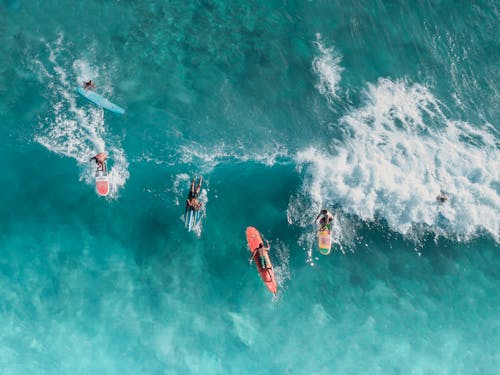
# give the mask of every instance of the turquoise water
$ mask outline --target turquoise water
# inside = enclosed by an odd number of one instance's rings
[[[497,374],[500,367],[500,258],[500,133],[499,116],[500,4],[496,1],[269,1],[263,2],[183,1],[167,2],[105,1],[10,1],[0,3],[0,161],[4,194],[0,195],[0,373],[7,374]],[[248,261],[244,229],[255,225],[269,240],[279,286],[278,296],[272,297]],[[182,219],[190,178],[204,175],[202,198],[206,205],[200,228],[188,234]],[[335,211],[334,249],[328,257],[318,254],[312,221],[322,206]],[[111,195],[102,199],[95,194],[90,156],[104,149],[110,154]],[[75,92],[75,87],[88,78],[95,80],[99,92],[127,111],[123,117],[97,108]],[[437,204],[436,197],[442,189],[451,197],[445,204]]]

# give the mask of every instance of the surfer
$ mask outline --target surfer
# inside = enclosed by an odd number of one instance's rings
[[[95,160],[95,161],[97,165],[97,171],[105,171],[105,164],[104,164],[107,159],[107,154],[104,152],[99,152],[99,153],[90,159],[90,161]]]
[[[83,88],[86,90],[92,89],[96,87],[93,81],[91,80],[87,81],[89,82],[84,82],[83,84]]]
[[[191,183],[190,191],[188,197],[186,201],[186,205],[196,211],[200,209],[202,205],[202,203],[198,201],[198,198],[201,188],[203,177],[200,177],[199,181],[195,189],[195,185],[196,179],[193,179]]]
[[[334,217],[332,213],[325,209],[324,209],[319,213],[314,222],[320,224],[321,229],[328,228],[330,231],[331,227],[331,223]]]
[[[448,194],[447,194],[442,191],[441,191],[439,195],[436,197],[436,201],[437,200],[441,203],[445,203],[448,199],[449,198]]]
[[[254,255],[258,252],[259,259],[260,265],[262,269],[268,269],[272,268],[268,253],[270,249],[269,241],[265,240],[266,244],[265,246],[263,242],[260,243],[258,248],[254,250],[250,259],[250,263],[252,262]]]

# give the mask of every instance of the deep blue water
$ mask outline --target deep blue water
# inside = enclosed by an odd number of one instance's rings
[[[264,1],[259,2],[189,1],[82,1],[1,1],[0,7],[0,181],[4,188],[0,198],[0,370],[1,374],[497,374],[500,367],[500,140],[499,108],[500,8],[498,1]],[[255,225],[271,243],[271,254],[279,284],[278,296],[272,297],[249,262],[244,229]],[[186,232],[182,218],[190,178],[203,175],[202,197],[206,207],[196,232]],[[333,252],[323,257],[317,250],[313,221],[322,206],[335,212]],[[87,159],[103,149],[110,154],[111,195],[107,198],[97,197],[93,185],[93,166]],[[89,78],[97,83],[96,91],[127,110],[123,116],[103,111],[77,94],[74,88]],[[441,190],[451,197],[442,205],[435,200]]]

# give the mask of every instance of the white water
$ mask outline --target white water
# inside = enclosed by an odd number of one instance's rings
[[[290,251],[288,247],[281,241],[278,239],[271,244],[270,255],[272,259],[274,271],[278,288],[278,293],[274,297],[275,301],[279,301],[281,297],[286,291],[288,282],[291,280],[290,265]]]
[[[41,82],[47,86],[47,98],[51,108],[40,120],[40,132],[35,135],[35,140],[49,150],[58,154],[75,159],[79,165],[81,170],[80,179],[90,184],[94,184],[94,165],[89,163],[89,159],[99,152],[107,151],[110,161],[109,177],[110,181],[110,197],[116,198],[121,187],[123,187],[129,177],[128,164],[124,151],[119,145],[110,141],[106,144],[107,137],[103,110],[86,102],[77,95],[75,89],[81,82],[99,77],[99,69],[90,65],[86,61],[78,59],[71,62],[72,58],[67,57],[68,53],[64,46],[64,39],[61,35],[56,42],[46,44],[49,63],[45,67],[40,58],[36,59],[33,68]],[[67,72],[70,64],[72,71]]]
[[[332,47],[326,47],[321,36],[318,32],[316,35],[316,40],[315,44],[319,52],[319,56],[314,59],[312,63],[313,70],[317,75],[319,79],[319,83],[315,86],[321,94],[328,98],[329,101],[338,98],[339,83],[341,79],[341,74],[344,69],[340,66],[341,60],[341,54]]]
[[[264,165],[271,166],[275,164],[278,159],[289,156],[289,153],[285,146],[276,143],[273,147],[267,147],[262,150],[250,150],[242,144],[225,145],[224,143],[208,147],[197,144],[193,144],[181,147],[181,161],[184,163],[190,163],[195,162],[202,165],[204,173],[208,173],[219,164],[228,161],[237,161],[242,162],[253,161]]]
[[[496,241],[500,241],[500,153],[493,134],[494,130],[488,123],[477,126],[447,118],[443,113],[443,107],[426,87],[401,80],[395,82],[387,79],[380,79],[375,85],[369,84],[364,92],[365,104],[360,108],[355,109],[341,119],[340,124],[348,134],[342,145],[332,147],[333,151],[320,150],[310,147],[298,153],[295,158],[300,170],[305,174],[305,184],[302,194],[315,210],[322,206],[341,205],[343,210],[369,222],[381,217],[390,228],[406,236],[418,235],[422,230],[430,230],[439,236],[451,237],[458,240],[468,240],[482,231],[489,233]],[[296,214],[295,201],[291,201],[289,212],[289,221],[304,225]],[[451,197],[444,203],[439,203],[435,197],[443,190]]]

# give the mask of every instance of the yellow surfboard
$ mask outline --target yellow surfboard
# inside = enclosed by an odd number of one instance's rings
[[[330,254],[332,245],[331,232],[328,228],[320,228],[317,233],[318,239],[318,244],[319,250],[321,254],[326,255]]]

